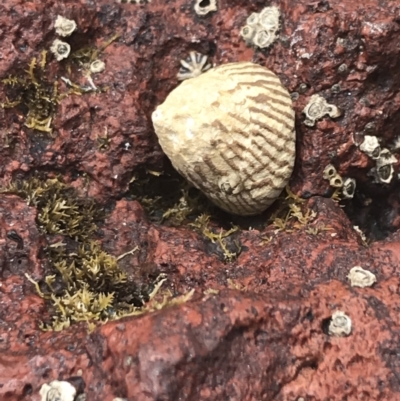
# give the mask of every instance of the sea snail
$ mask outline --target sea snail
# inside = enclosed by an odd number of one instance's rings
[[[267,68],[250,62],[238,62],[223,65],[213,68],[197,77],[185,81],[170,93],[165,101],[152,113],[152,121],[161,146],[177,171],[202,192],[219,207],[227,212],[239,215],[257,215],[269,207],[276,199],[286,185],[292,173],[295,159],[295,146],[294,113],[290,95],[277,76]]]

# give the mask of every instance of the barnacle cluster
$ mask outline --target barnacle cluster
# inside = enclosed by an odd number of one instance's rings
[[[211,12],[216,11],[217,11],[217,0],[195,0],[194,11],[195,9],[196,14],[200,16],[204,16]]]
[[[343,199],[350,199],[354,197],[356,186],[356,182],[354,178],[347,177],[343,178],[339,175],[336,169],[332,164],[328,164],[325,168],[323,172],[323,179],[329,180],[330,186],[334,188],[341,189],[341,194]]]
[[[68,94],[60,94],[58,90],[57,82],[48,79],[46,68],[46,59],[47,51],[42,51],[40,60],[33,58],[24,74],[20,76],[10,76],[2,81],[6,88],[6,101],[0,105],[4,108],[13,108],[18,107],[25,115],[25,125],[29,128],[48,133],[52,131],[51,126],[54,115],[56,111],[57,105],[62,98]]]
[[[199,76],[201,73],[206,71],[211,68],[211,64],[207,62],[208,57],[200,53],[191,50],[187,59],[180,61],[181,65],[180,69],[177,75],[178,80],[183,80],[193,78]]]
[[[118,265],[118,258],[104,251],[96,240],[97,223],[104,217],[101,208],[93,200],[78,197],[74,190],[62,182],[59,178],[47,179],[34,177],[25,180],[12,182],[7,188],[2,188],[0,192],[17,194],[26,200],[28,204],[36,207],[38,211],[37,224],[45,235],[49,244],[44,250],[51,267],[44,279],[38,282],[28,276],[29,280],[34,284],[39,295],[51,302],[54,313],[52,320],[41,325],[44,330],[61,330],[68,327],[72,322],[96,320],[103,321],[138,312],[149,298],[150,287],[138,287]]]
[[[328,115],[332,118],[338,118],[341,114],[340,109],[336,106],[328,103],[325,98],[317,94],[311,96],[309,101],[303,110],[306,117],[304,124],[312,128],[315,125],[316,121],[322,118],[326,115]]]
[[[250,45],[261,48],[266,48],[272,45],[276,39],[280,26],[280,11],[275,5],[270,7],[266,7],[259,13],[253,13],[246,19],[246,25],[241,28],[240,34],[247,44]]]
[[[397,163],[397,159],[388,148],[382,148],[377,137],[370,135],[365,135],[363,141],[359,146],[359,149],[369,157],[375,161],[375,166],[368,172],[368,176],[372,177],[374,183],[387,184],[391,182],[393,178],[394,174],[394,169],[393,165]]]

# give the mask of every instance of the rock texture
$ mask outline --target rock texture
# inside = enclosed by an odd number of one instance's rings
[[[157,1],[142,5],[102,1],[41,1],[5,0],[0,6],[1,45],[0,78],[25,74],[34,56],[40,61],[41,50],[48,49],[55,38],[54,24],[58,14],[76,21],[78,28],[68,40],[72,51],[95,46],[101,50],[98,57],[107,63],[104,72],[90,76],[94,85],[102,90],[70,95],[60,100],[52,122],[52,136],[26,127],[26,107],[0,109],[0,181],[3,186],[18,177],[24,179],[36,171],[60,175],[82,193],[103,202],[108,215],[98,234],[104,248],[118,256],[138,246],[140,251],[121,259],[120,264],[133,278],[167,275],[156,300],[195,291],[191,300],[140,316],[106,323],[90,332],[83,322],[61,332],[42,332],[38,324],[52,315],[47,303],[39,297],[25,273],[37,280],[45,276],[49,265],[42,252],[48,243],[37,224],[37,211],[15,195],[0,194],[0,349],[0,400],[38,400],[41,386],[54,380],[68,380],[90,400],[112,401],[116,396],[132,400],[231,400],[244,401],[395,400],[400,398],[399,343],[400,322],[398,313],[400,250],[400,202],[398,188],[399,162],[394,163],[395,177],[389,185],[375,184],[368,173],[375,163],[358,148],[365,135],[376,135],[399,161],[399,150],[395,146],[400,113],[400,50],[398,45],[400,7],[397,1],[368,0],[363,2],[335,0],[316,2],[285,0],[276,3],[282,13],[280,37],[268,50],[253,50],[240,39],[240,31],[249,15],[264,8],[264,1],[218,0],[218,11],[199,17],[190,0]],[[178,83],[179,62],[193,50],[208,55],[215,65],[246,60],[264,65],[276,73],[292,95],[296,112],[297,158],[291,185],[293,192],[308,199],[288,222],[269,224],[267,215],[240,221],[240,229],[228,237],[240,252],[236,259],[223,260],[227,250],[187,225],[171,227],[151,221],[164,211],[145,214],[146,200],[143,196],[140,204],[124,196],[133,177],[142,171],[165,172],[158,182],[174,176],[157,142],[149,116]],[[58,63],[48,55],[46,77],[51,82],[58,81],[60,93],[72,88],[67,82],[94,89],[80,64]],[[328,181],[323,179],[324,168],[331,162],[342,177],[357,178],[355,199],[346,201],[345,211],[332,200]],[[302,111],[313,94],[320,94],[344,112],[337,120],[325,116],[312,127],[305,125]],[[327,335],[331,317],[338,310],[352,318],[352,333],[340,339]],[[351,287],[346,275],[356,265],[375,273],[378,282],[367,288]],[[232,216],[215,214],[210,223],[216,233],[228,227]],[[360,225],[375,242],[367,246],[353,225]],[[14,91],[1,82],[1,104]],[[120,35],[106,47],[102,47],[115,33]]]

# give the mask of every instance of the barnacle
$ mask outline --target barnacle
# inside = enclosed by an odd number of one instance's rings
[[[348,66],[344,63],[343,63],[338,67],[338,71],[339,73],[344,75],[345,74],[348,72]]]
[[[260,15],[259,13],[253,13],[247,18],[246,23],[251,26],[255,26],[259,23],[259,19]]]
[[[280,17],[280,13],[279,8],[275,6],[270,6],[272,7],[267,7],[262,10],[259,15],[259,24],[261,24],[267,31],[276,33],[279,29],[280,25],[279,21]]]
[[[105,63],[101,60],[94,60],[90,65],[90,72],[93,73],[99,73],[103,71],[104,71],[105,67]]]
[[[69,44],[58,39],[55,39],[52,44],[50,48],[50,50],[54,55],[57,61],[61,61],[61,60],[66,58],[70,55],[71,48]]]
[[[352,178],[346,177],[343,182],[342,193],[342,197],[345,199],[350,199],[354,197],[354,195],[356,187],[356,182],[354,178]]]
[[[334,187],[335,188],[341,188],[343,185],[343,181],[342,177],[338,174],[335,175],[329,179],[330,186]]]
[[[206,15],[211,12],[216,11],[217,11],[217,0],[195,0],[194,11],[195,9],[196,14],[202,16]]]
[[[351,333],[352,327],[352,321],[344,312],[340,311],[335,311],[332,315],[331,320],[328,327],[328,331],[329,335],[339,337],[347,336]]]
[[[250,43],[253,39],[255,32],[255,28],[249,25],[246,25],[241,28],[240,34],[245,41]]]
[[[260,30],[255,33],[255,34],[253,38],[253,42],[255,46],[261,48],[265,48],[269,46],[272,42],[272,36],[270,32],[266,30]]]
[[[99,55],[112,43],[120,37],[119,33],[115,34],[98,47],[89,46],[83,47],[79,49],[72,52],[70,59],[80,67],[90,86],[85,91],[104,91],[106,88],[97,88],[92,79],[91,74],[103,71],[105,67],[104,61],[99,60]]]
[[[397,163],[397,158],[387,149],[384,148],[380,151],[379,156],[376,160],[376,167],[372,168],[368,174],[368,175],[373,177],[374,182],[379,183],[390,183],[393,177],[394,171],[393,164]]]
[[[373,159],[378,159],[380,155],[381,149],[378,139],[376,136],[366,135],[365,134],[363,142],[359,145],[360,150],[366,154]]]
[[[211,64],[207,63],[208,56],[202,54],[194,51],[190,51],[188,59],[180,61],[181,65],[180,69],[177,75],[178,80],[183,80],[196,77],[200,75],[201,73],[206,71],[211,68]]]
[[[332,178],[337,174],[337,170],[336,169],[332,164],[328,164],[325,168],[323,172],[323,178],[328,180]]]
[[[41,387],[39,393],[41,397],[41,401],[74,401],[76,393],[75,387],[70,383],[66,381],[62,381],[54,380],[48,384],[44,383]]]
[[[380,153],[378,158],[376,162],[377,167],[381,167],[389,164],[393,164],[397,163],[397,158],[391,153],[389,149],[383,148]]]
[[[340,117],[341,113],[338,107],[334,105],[330,104],[320,95],[316,94],[311,96],[309,101],[303,110],[303,112],[306,116],[304,124],[310,127],[314,126],[317,120],[322,118],[328,114],[332,118]]]
[[[372,273],[369,271],[364,269],[360,266],[354,266],[350,271],[347,277],[350,281],[352,287],[355,287],[354,286],[363,288],[372,286],[376,281],[376,276]]]
[[[279,21],[280,17],[280,12],[278,8],[274,6],[266,7],[259,13],[253,13],[247,18],[245,26],[241,28],[240,35],[245,41],[247,45],[253,45],[260,48],[266,48],[272,45],[272,43],[276,40],[280,25]]]
[[[60,15],[58,15],[55,22],[55,29],[57,34],[63,37],[66,37],[71,35],[73,31],[77,28],[77,23],[73,20],[68,19]]]

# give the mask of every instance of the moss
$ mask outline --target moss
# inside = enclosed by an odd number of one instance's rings
[[[25,115],[25,119],[24,123],[26,127],[36,130],[48,133],[52,132],[51,124],[55,114],[58,102],[66,95],[58,92],[58,83],[48,79],[49,74],[46,68],[47,51],[42,51],[39,63],[36,57],[32,59],[24,73],[9,77],[1,81],[5,85],[6,101],[0,105],[4,108],[13,108],[17,107]]]
[[[209,241],[217,247],[211,247],[211,250],[223,259],[227,263],[233,262],[240,255],[242,248],[239,239],[232,234],[239,232],[239,226],[233,226],[230,230],[225,230],[222,228],[215,228],[210,226],[210,216],[206,214],[202,214],[193,223],[189,224],[198,231]]]
[[[49,242],[44,251],[50,266],[43,279],[38,282],[28,276],[29,280],[34,284],[38,294],[51,304],[52,320],[41,324],[43,330],[61,330],[70,326],[72,322],[87,321],[105,321],[140,312],[150,297],[154,288],[162,279],[156,279],[149,285],[140,285],[132,280],[118,265],[118,261],[129,253],[138,252],[138,247],[118,257],[114,256],[103,250],[96,238],[98,225],[104,217],[101,207],[94,200],[80,198],[73,188],[68,187],[60,178],[46,179],[36,176],[23,181],[15,181],[7,187],[1,189],[1,193],[11,193],[19,195],[38,210],[37,224]]]
[[[95,86],[91,78],[91,73],[90,66],[110,43],[116,40],[120,36],[117,34],[104,42],[100,47],[86,46],[72,52],[70,56],[71,60],[77,64],[89,83],[89,87],[82,87],[72,82],[69,78],[72,73],[71,64],[67,62],[65,66],[66,77],[60,77],[69,89],[60,94],[59,90],[59,82],[56,74],[51,74],[47,66],[47,50],[42,50],[39,61],[35,56],[30,62],[26,70],[15,75],[11,75],[1,81],[5,87],[5,100],[0,106],[5,109],[16,108],[24,114],[24,125],[28,128],[50,134],[52,133],[52,125],[57,109],[59,102],[64,98],[72,94],[81,95],[87,92],[97,91],[98,92],[103,92],[108,88],[99,88]]]
[[[130,199],[138,200],[148,215],[151,221],[169,226],[186,226],[193,222],[201,213],[210,212],[214,208],[202,194],[197,189],[193,188],[177,173],[173,171],[164,172],[160,172],[149,170],[141,170],[132,181],[129,192],[127,195]]]

